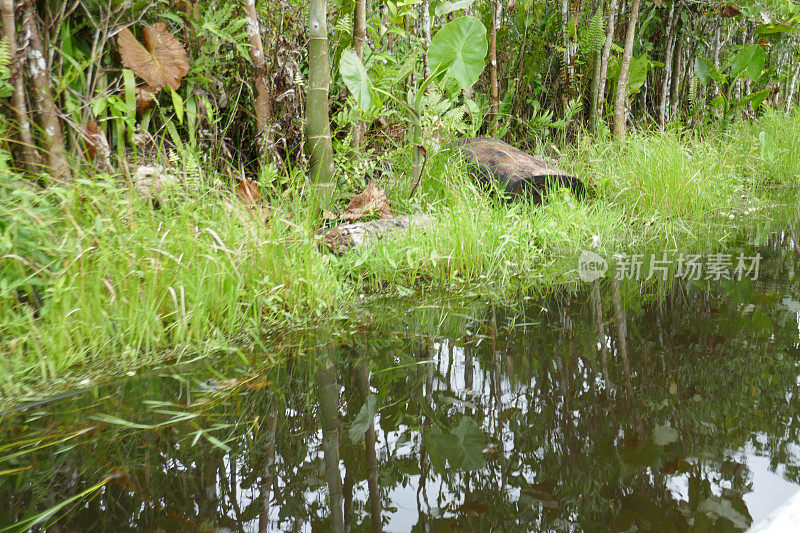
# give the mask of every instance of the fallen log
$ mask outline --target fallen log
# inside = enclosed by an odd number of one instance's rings
[[[405,215],[362,222],[344,224],[328,229],[323,228],[315,234],[321,245],[325,247],[333,253],[340,254],[350,249],[366,245],[381,239],[389,238],[395,235],[405,233],[411,228],[421,228],[429,224],[432,220],[430,216],[420,213],[413,215]]]
[[[491,138],[474,138],[465,140],[459,148],[470,168],[471,174],[478,180],[485,184],[496,184],[508,195],[529,197],[536,203],[540,203],[547,191],[559,187],[566,187],[574,191],[578,197],[585,195],[586,189],[582,181],[551,164],[522,151],[500,140]]]

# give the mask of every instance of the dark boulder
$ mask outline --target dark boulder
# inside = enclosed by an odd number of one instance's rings
[[[495,184],[508,195],[530,197],[534,202],[539,203],[548,190],[559,187],[566,187],[575,192],[577,197],[585,196],[586,188],[582,181],[543,160],[526,153],[500,140],[491,138],[471,138],[461,144],[460,149],[468,163],[472,174],[479,180],[486,184]]]

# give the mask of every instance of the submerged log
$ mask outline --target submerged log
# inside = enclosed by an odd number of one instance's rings
[[[420,228],[429,224],[432,219],[427,215],[421,214],[406,215],[380,219],[371,221],[344,224],[328,229],[323,229],[317,232],[316,236],[325,247],[336,254],[342,253],[349,249],[366,245],[381,239],[406,232],[411,228]]]
[[[530,197],[535,203],[539,203],[548,190],[559,187],[567,187],[574,191],[577,196],[584,196],[586,189],[582,181],[575,177],[543,160],[526,153],[498,139],[486,138],[473,138],[464,141],[460,148],[470,166],[472,175],[485,184],[496,184],[509,195]]]

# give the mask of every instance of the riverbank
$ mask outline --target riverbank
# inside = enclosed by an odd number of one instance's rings
[[[8,400],[38,391],[93,381],[159,363],[224,353],[263,343],[263,336],[353,313],[363,299],[383,295],[420,295],[470,290],[499,301],[539,294],[559,284],[577,281],[576,258],[597,237],[601,254],[646,249],[719,249],[745,227],[759,221],[787,226],[797,221],[800,177],[800,117],[769,114],[755,123],[735,123],[725,136],[694,137],[690,132],[634,134],[620,144],[582,139],[562,151],[561,167],[594,184],[594,192],[582,202],[566,193],[554,195],[545,206],[504,202],[475,188],[457,160],[445,150],[431,155],[420,199],[412,205],[385,183],[395,214],[425,210],[435,221],[427,230],[339,257],[319,253],[313,235],[320,219],[311,203],[299,196],[269,198],[266,223],[259,222],[229,194],[212,185],[161,197],[156,207],[118,180],[84,176],[72,183],[35,191],[7,182],[1,223],[3,231],[0,298],[0,351],[5,362],[0,373],[0,394]],[[220,178],[192,169],[192,178],[202,184],[220,183]]]

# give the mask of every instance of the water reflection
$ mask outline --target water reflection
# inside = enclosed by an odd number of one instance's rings
[[[602,281],[560,292],[515,308],[497,307],[477,299],[426,306],[391,304],[372,310],[373,317],[274,349],[281,362],[265,369],[261,352],[218,360],[205,367],[137,378],[4,415],[0,450],[0,526],[33,519],[55,531],[114,529],[221,531],[380,531],[492,529],[591,531],[742,530],[780,504],[800,480],[797,414],[800,358],[797,247],[789,233],[765,243],[763,278],[754,284],[729,282],[661,287]],[[68,501],[49,516],[35,515]]]

